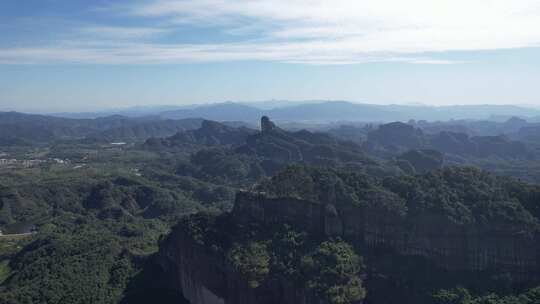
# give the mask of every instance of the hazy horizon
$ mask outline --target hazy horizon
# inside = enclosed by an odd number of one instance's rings
[[[375,103],[359,101],[343,100],[270,100],[238,101],[226,100],[224,101],[214,101],[202,103],[168,104],[161,104],[151,105],[147,104],[133,105],[86,108],[55,108],[47,107],[43,108],[5,107],[0,106],[0,112],[15,112],[46,115],[55,114],[70,113],[74,114],[81,113],[119,113],[127,111],[157,112],[180,109],[186,109],[217,105],[231,103],[244,105],[259,109],[266,110],[291,107],[301,105],[305,105],[325,103],[336,103],[343,102],[361,105],[386,106],[390,107],[395,106],[434,108],[457,107],[479,107],[484,106],[488,107],[492,106],[497,107],[513,107],[529,109],[540,110],[540,105],[524,104],[490,104],[486,103],[480,104],[439,104],[413,103]]]
[[[300,1],[230,1],[192,0],[98,1],[4,0],[0,5],[0,108],[37,111],[84,111],[140,105],[195,104],[235,100],[345,100],[377,104],[400,104],[419,103],[437,105],[462,104],[526,104],[540,106],[537,84],[540,80],[540,9],[538,2],[531,0],[508,1],[496,0],[483,3],[464,1],[362,1],[340,0],[332,4],[319,0],[307,3]]]

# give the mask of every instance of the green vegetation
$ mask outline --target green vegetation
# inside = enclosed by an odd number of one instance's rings
[[[157,251],[156,241],[166,231],[166,226],[155,220],[150,221],[134,219],[130,221],[100,220],[91,216],[82,217],[75,215],[66,214],[43,226],[38,236],[14,255],[10,260],[11,275],[0,288],[0,297],[6,299],[7,303],[34,303],[38,302],[55,303],[118,303],[129,281],[141,267],[140,263],[144,258]]]
[[[410,173],[413,172],[424,173],[432,171],[441,168],[443,164],[443,154],[435,150],[411,150],[403,154],[398,157],[398,161],[403,162],[400,167],[407,166],[407,162],[415,170],[411,170],[411,168],[407,168],[403,171]]]
[[[366,292],[362,285],[362,281],[358,276],[363,266],[361,259],[354,251],[352,247],[346,243],[339,241],[327,241],[320,244],[313,252],[302,258],[302,267],[304,272],[305,278],[308,278],[307,285],[308,289],[312,290],[327,303],[336,304],[342,304],[353,303],[361,300],[365,297]]]
[[[9,266],[8,261],[1,261],[0,264],[0,284],[4,282],[4,281],[9,275],[11,271],[10,267]]]
[[[458,287],[450,290],[442,290],[433,295],[433,299],[435,304],[533,304],[540,303],[540,287],[534,288],[518,295],[501,296],[493,293],[483,296],[475,296],[471,295],[470,291],[462,287]]]
[[[287,224],[235,223],[229,215],[237,190],[253,189],[273,198],[284,197],[335,205],[337,211],[344,206],[366,207],[412,225],[425,219],[435,219],[435,225],[453,225],[464,230],[502,232],[536,235],[539,230],[540,208],[540,186],[496,176],[472,167],[441,167],[450,164],[474,164],[501,174],[535,179],[539,177],[538,163],[521,144],[496,136],[472,138],[453,133],[427,134],[410,125],[394,123],[375,130],[366,127],[360,137],[349,129],[345,141],[352,136],[368,140],[361,144],[344,141],[325,134],[305,131],[287,132],[273,125],[263,133],[206,121],[201,129],[191,131],[201,120],[147,122],[107,118],[100,121],[45,120],[48,128],[34,134],[35,124],[21,129],[11,126],[1,130],[2,151],[22,162],[0,168],[0,228],[5,233],[28,232],[34,228],[38,233],[24,237],[0,237],[0,303],[131,303],[145,299],[153,302],[161,294],[172,303],[182,301],[176,293],[167,293],[161,283],[163,273],[152,268],[154,256],[170,231],[186,233],[197,246],[216,256],[252,290],[270,288],[277,282],[283,282],[326,304],[347,304],[366,299],[366,303],[402,303],[409,300],[421,304],[531,304],[539,302],[539,292],[536,281],[517,286],[500,274],[495,279],[484,273],[476,278],[469,273],[446,273],[420,257],[405,257],[384,251],[372,252],[360,244],[309,233]],[[110,145],[113,139],[129,139],[129,145]],[[151,136],[169,136],[179,131],[175,136],[143,140]],[[42,160],[25,166],[23,160]]]
[[[473,225],[486,228],[495,228],[494,225],[511,225],[518,231],[526,230],[531,232],[538,229],[540,214],[537,200],[540,194],[540,187],[530,185],[510,179],[497,177],[475,168],[459,167],[451,167],[421,175],[406,175],[379,179],[348,171],[300,166],[292,166],[259,185],[259,190],[278,197],[292,197],[324,203],[351,204],[369,206],[370,208],[383,209],[406,217],[413,221],[420,216],[440,216],[458,225]]]
[[[250,288],[257,288],[269,273],[269,265],[270,257],[266,245],[256,242],[251,242],[244,246],[237,244],[230,250],[227,258],[229,263],[233,266],[236,271],[238,271],[247,282]]]
[[[214,215],[206,213],[191,216],[181,221],[173,230],[188,234],[196,244],[210,249],[212,253],[224,258],[227,262],[240,276],[250,288],[258,288],[276,280],[281,280],[304,290],[313,297],[322,299],[329,304],[343,304],[352,303],[364,299],[366,292],[360,277],[364,269],[362,259],[351,246],[340,240],[320,240],[315,236],[299,231],[288,225],[281,225],[269,226],[256,224],[245,226],[239,225],[231,220],[228,215]]]
[[[19,238],[7,236],[0,237],[0,298],[2,303],[119,303],[134,280],[140,280],[144,269],[158,249],[158,240],[165,235],[173,224],[185,215],[204,210],[217,210],[229,208],[234,197],[234,188],[225,183],[219,184],[185,174],[179,174],[176,170],[179,163],[191,161],[187,155],[160,155],[127,147],[119,150],[110,150],[97,145],[85,144],[83,150],[78,150],[77,145],[63,144],[42,152],[79,158],[79,164],[43,164],[28,168],[4,168],[0,177],[0,228],[5,233],[27,232],[34,226],[38,233],[31,237]]]
[[[7,299],[7,303],[34,303],[38,302],[55,303],[89,303],[93,302],[106,303],[113,303],[117,302],[133,270],[129,259],[121,257],[121,248],[113,237],[95,234],[90,232],[67,236],[59,236],[36,241],[29,246],[38,247],[34,250],[26,249],[12,262],[15,274],[9,279],[7,291],[2,294],[2,298]]]
[[[495,225],[510,224],[519,229],[535,230],[538,226],[538,219],[537,204],[534,200],[539,188],[517,183],[509,179],[496,177],[478,169],[470,168],[457,168],[449,168],[414,177],[408,176],[396,178],[388,178],[383,181],[383,186],[406,200],[408,212],[411,216],[417,216],[425,213],[441,215],[453,222],[459,224],[474,224],[484,228]],[[518,195],[511,189],[516,186],[525,193]]]

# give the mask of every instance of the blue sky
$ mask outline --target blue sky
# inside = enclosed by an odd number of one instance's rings
[[[366,0],[362,1],[350,0],[148,0],[136,1],[114,0],[1,0],[0,5],[0,108],[31,111],[71,111],[143,105],[186,104],[228,101],[260,101],[274,99],[302,100],[325,99],[373,103],[474,104],[507,104],[540,105],[540,0],[490,0],[480,1],[458,0]]]

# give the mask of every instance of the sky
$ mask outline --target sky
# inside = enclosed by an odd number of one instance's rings
[[[0,0],[0,110],[49,111],[81,111],[133,106],[176,105],[230,101],[301,100],[337,100],[381,104],[512,104],[540,106],[540,0],[270,0],[11,0]]]

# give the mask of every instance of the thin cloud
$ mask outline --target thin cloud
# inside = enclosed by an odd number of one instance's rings
[[[251,43],[225,44],[181,44],[177,45],[167,44],[133,43],[119,43],[109,47],[106,43],[86,43],[79,45],[70,41],[55,47],[18,48],[8,49],[0,49],[0,64],[43,64],[66,63],[111,64],[156,64],[249,61],[269,61],[316,65],[354,64],[372,62],[407,62],[412,63],[449,64],[454,62],[426,57],[419,58],[406,53],[399,56],[392,54],[367,52],[367,53],[352,49],[339,49],[339,45],[332,43],[327,45],[320,43],[310,45],[303,43],[273,43],[269,44]]]
[[[80,32],[84,34],[94,35],[98,37],[117,39],[149,38],[154,37],[167,33],[171,31],[170,29],[161,28],[143,27],[129,27],[107,26],[87,26],[81,28]]]
[[[162,17],[170,20],[201,26],[213,26],[217,23],[226,29],[243,24],[266,24],[269,28],[268,38],[295,39],[324,39],[343,38],[354,39],[357,45],[389,52],[402,49],[421,52],[430,51],[446,51],[480,49],[519,48],[538,45],[540,41],[540,11],[533,9],[538,7],[537,0],[517,0],[513,1],[501,0],[472,1],[466,0],[410,0],[406,1],[386,0],[336,0],[332,1],[318,0],[301,1],[295,0],[196,0],[166,1],[160,0],[132,8],[130,12],[135,15],[149,17]]]
[[[302,0],[156,0],[139,4],[97,11],[110,15],[121,14],[148,24],[153,22],[157,27],[84,26],[80,28],[80,32],[95,36],[95,42],[74,38],[60,44],[13,49],[0,49],[0,63],[38,63],[63,62],[113,64],[148,64],[253,60],[286,62],[308,64],[350,64],[379,61],[425,64],[446,64],[461,63],[439,58],[435,55],[441,52],[491,50],[535,47],[540,46],[540,12],[537,0],[489,0],[481,1],[459,0],[410,0],[406,1],[390,0]],[[210,27],[225,35],[234,36],[235,43],[218,43],[209,39],[198,44],[176,43],[162,40],[165,34],[171,34],[187,25],[191,27]],[[109,39],[104,42],[97,38]]]

